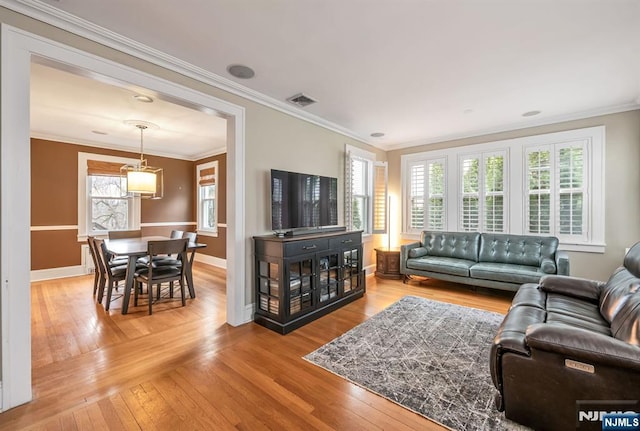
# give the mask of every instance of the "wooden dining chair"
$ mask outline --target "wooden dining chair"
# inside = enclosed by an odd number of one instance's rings
[[[95,248],[95,237],[91,236],[87,236],[87,241],[91,257],[93,262],[94,268],[94,278],[93,295],[95,296],[97,292],[100,282],[101,277],[103,276],[98,261],[97,251]]]
[[[109,239],[119,239],[134,238],[138,238],[142,237],[142,231],[140,230],[118,230],[114,231],[109,231],[108,234]]]
[[[154,257],[165,255],[176,255],[178,260],[185,261],[186,257],[188,243],[188,239],[175,239],[152,241],[148,242],[147,256],[149,262],[145,268],[136,270],[135,279],[138,284],[147,284],[148,292],[149,315],[153,314],[152,307],[154,300],[154,285],[157,290],[157,299],[160,299],[160,291],[162,283],[169,283],[171,291],[173,291],[173,282],[177,281],[180,286],[182,306],[186,305],[185,294],[185,269],[186,265],[181,264],[158,264],[154,261]],[[134,297],[134,306],[137,306],[138,298],[138,290],[136,287]]]
[[[98,262],[100,269],[106,276],[101,280],[98,290],[98,296],[97,300],[101,303],[104,296],[104,289],[107,288],[107,297],[105,305],[105,310],[109,311],[112,298],[112,291],[118,288],[118,284],[126,279],[126,275],[127,265],[110,265],[107,257],[108,253],[106,246],[103,240],[99,239],[95,239],[94,242],[97,250]]]

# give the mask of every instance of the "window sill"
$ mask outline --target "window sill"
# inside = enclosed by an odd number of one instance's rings
[[[200,230],[196,230],[197,235],[201,236],[214,237],[218,237],[218,232],[216,231]]]

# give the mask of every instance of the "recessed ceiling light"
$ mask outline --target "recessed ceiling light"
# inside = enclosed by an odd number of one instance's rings
[[[466,109],[462,112],[465,114],[470,114],[474,112],[473,109]]]
[[[537,110],[531,110],[533,111],[529,111],[522,114],[523,117],[528,117],[535,116],[541,113],[541,111]]]
[[[385,134],[381,132],[373,132],[375,133],[371,133],[370,136],[376,138],[380,138],[385,136]]]
[[[137,101],[144,103],[151,103],[154,101],[151,97],[144,95],[134,95],[133,98]]]
[[[102,135],[106,135],[109,133],[97,130],[92,130],[91,132],[95,134]]]
[[[254,78],[255,74],[254,70],[247,66],[238,64],[230,65],[227,68],[228,73],[237,78],[243,79],[247,79]]]

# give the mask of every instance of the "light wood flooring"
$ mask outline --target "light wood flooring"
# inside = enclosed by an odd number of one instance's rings
[[[33,401],[0,414],[0,431],[28,429],[49,430],[329,430],[443,430],[440,426],[303,360],[303,356],[345,332],[406,295],[412,295],[505,313],[510,303],[510,296],[433,280],[407,285],[395,280],[381,280],[368,276],[366,296],[285,336],[252,323],[233,328],[225,323],[225,271],[198,262],[193,268],[198,297],[181,308],[179,300],[154,305],[154,314],[148,317],[146,304],[142,303],[124,316],[120,312],[120,300],[115,300],[109,313],[92,296],[92,276],[87,276],[32,283],[32,329]]]

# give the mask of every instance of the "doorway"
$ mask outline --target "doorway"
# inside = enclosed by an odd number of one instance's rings
[[[0,298],[2,381],[0,411],[31,401],[31,364],[30,333],[30,198],[30,139],[29,114],[30,82],[30,66],[33,56],[45,57],[60,63],[145,88],[178,100],[218,112],[227,120],[227,148],[229,172],[234,172],[227,179],[228,200],[227,205],[227,322],[234,326],[250,321],[250,308],[245,305],[244,178],[244,108],[175,83],[17,29],[2,25],[1,119],[2,123],[0,155],[0,243],[0,269],[1,279]]]

